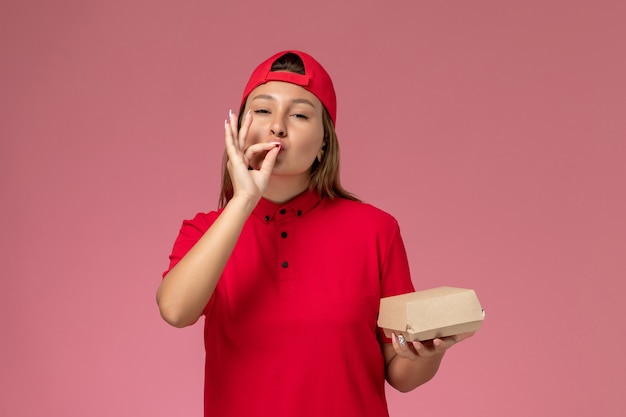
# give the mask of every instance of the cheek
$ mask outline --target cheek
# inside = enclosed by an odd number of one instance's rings
[[[312,136],[311,145],[312,151],[314,151],[316,155],[322,147],[324,143],[324,132],[323,128],[320,130],[315,132]]]
[[[245,147],[249,147],[251,145],[258,143],[262,140],[261,130],[259,126],[253,122],[248,131],[246,135],[245,142]]]

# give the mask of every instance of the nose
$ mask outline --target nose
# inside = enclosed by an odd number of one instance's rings
[[[287,136],[287,132],[285,123],[283,118],[277,115],[272,121],[271,127],[270,128],[271,134],[279,138],[283,138]]]

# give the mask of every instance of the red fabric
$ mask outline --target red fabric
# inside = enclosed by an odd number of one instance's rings
[[[322,103],[329,113],[334,125],[336,125],[336,117],[337,107],[335,90],[330,76],[317,60],[308,54],[300,51],[292,50],[278,52],[258,65],[251,75],[244,89],[241,105],[243,105],[248,96],[253,89],[269,81],[282,81],[298,85],[315,95]],[[302,59],[305,69],[305,75],[301,75],[288,72],[271,72],[271,67],[277,59],[288,53],[292,53],[297,55]]]
[[[406,255],[397,223],[391,216],[370,205],[343,199],[320,199],[315,192],[305,192],[287,204],[277,205],[262,199],[248,220],[205,313],[206,378],[205,383],[205,416],[230,416],[271,415],[277,417],[310,416],[379,417],[388,416],[384,390],[384,364],[376,323],[380,297],[413,291]],[[184,222],[171,256],[170,269],[179,261],[215,220],[218,212],[196,215],[193,220]]]

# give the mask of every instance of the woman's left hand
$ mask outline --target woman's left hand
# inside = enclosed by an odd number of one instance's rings
[[[392,344],[397,356],[410,360],[415,361],[421,358],[425,359],[443,355],[447,349],[464,340],[472,336],[475,332],[470,332],[442,338],[436,338],[432,340],[422,342],[418,341],[411,342],[404,340],[403,336],[394,334],[392,336]]]

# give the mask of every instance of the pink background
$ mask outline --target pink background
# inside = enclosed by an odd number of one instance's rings
[[[223,121],[230,107],[236,109],[246,78],[256,63],[280,49],[300,48],[316,56],[332,74],[339,97],[338,131],[342,148],[344,185],[363,199],[393,213],[400,222],[417,288],[449,285],[475,288],[488,315],[480,334],[450,351],[439,374],[427,385],[408,394],[388,393],[392,416],[437,415],[494,416],[623,416],[626,379],[623,295],[626,266],[626,116],[625,5],[619,1],[340,1],[294,2],[108,1],[4,1],[0,6],[1,262],[0,416],[200,416],[202,405],[202,325],[177,331],[160,320],[153,296],[182,219],[215,208],[218,193]]]

